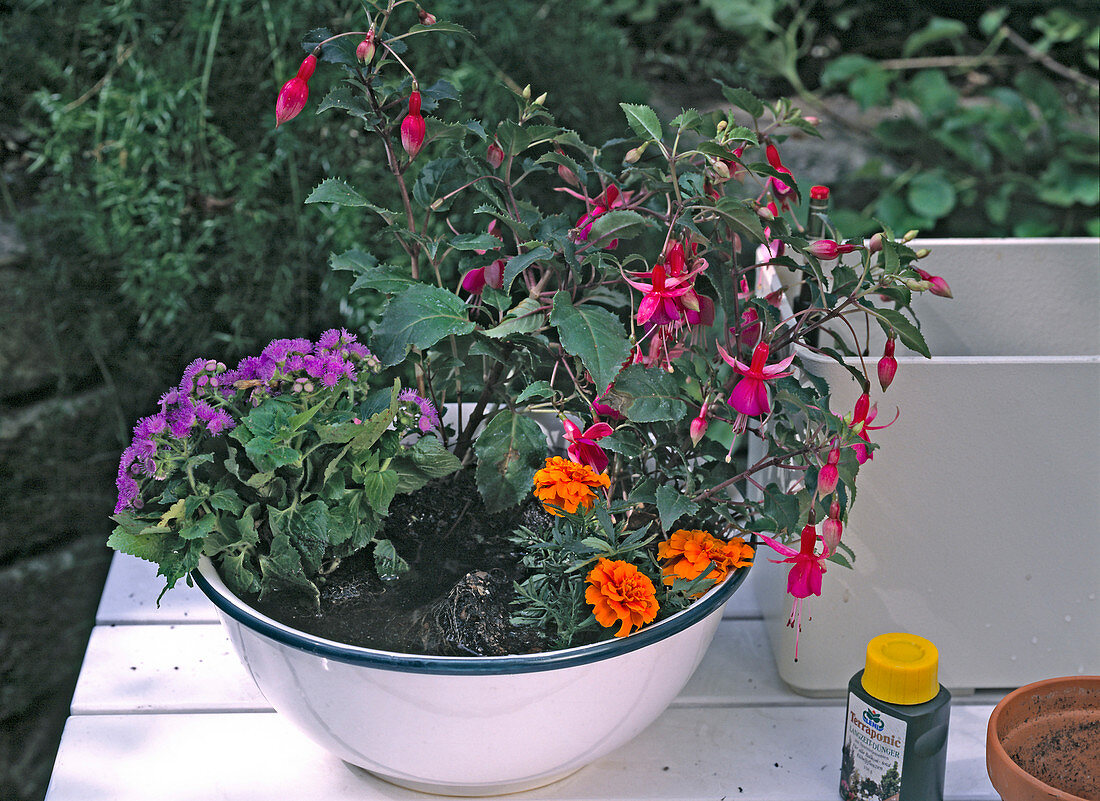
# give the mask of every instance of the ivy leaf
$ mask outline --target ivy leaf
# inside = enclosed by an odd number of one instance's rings
[[[699,504],[692,501],[678,489],[664,483],[656,489],[656,501],[662,527],[666,532],[671,532],[674,524],[683,516],[693,514],[699,509]]]
[[[545,436],[536,423],[527,417],[505,410],[496,414],[479,436],[475,445],[478,462],[476,473],[477,482],[488,511],[496,512],[517,504],[531,492],[534,473],[544,465],[547,448]]]
[[[662,127],[656,112],[648,106],[635,104],[619,103],[626,115],[628,123],[638,136],[643,139],[660,141],[662,137]]]
[[[661,369],[652,369],[639,365],[631,365],[624,369],[615,381],[614,394],[623,399],[623,410],[630,420],[641,423],[663,421],[679,421],[687,412],[687,404],[679,398],[679,386],[674,376]]]
[[[612,383],[630,352],[630,345],[625,328],[620,320],[609,311],[591,306],[573,306],[566,291],[559,291],[554,298],[551,321],[557,329],[562,347],[571,355],[579,357],[599,388],[606,387]]]
[[[457,295],[444,289],[423,284],[414,284],[393,298],[384,311],[380,322],[375,330],[372,350],[384,366],[391,366],[401,361],[410,345],[426,349],[448,335],[460,335],[469,333],[476,327],[467,317],[466,305]]]

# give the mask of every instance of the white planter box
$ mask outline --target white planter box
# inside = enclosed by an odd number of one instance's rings
[[[763,548],[754,581],[781,677],[799,693],[842,696],[851,675],[862,667],[867,640],[880,633],[905,630],[931,639],[940,649],[940,682],[955,691],[1018,686],[1051,676],[1100,673],[1100,239],[980,240],[921,241],[934,252],[922,266],[948,279],[955,298],[922,297],[917,310],[934,359],[899,353],[897,379],[884,395],[878,389],[874,370],[883,339],[873,344],[868,365],[879,410],[875,424],[889,422],[899,406],[900,418],[890,427],[870,434],[882,447],[862,469],[855,508],[843,536],[858,556],[854,571],[830,565],[820,597],[808,600],[812,621],[803,625],[797,663],[793,660],[794,633],[785,626],[790,606],[785,590],[787,566],[767,564]],[[850,412],[859,391],[847,372],[827,359],[817,363],[834,391],[832,411]]]

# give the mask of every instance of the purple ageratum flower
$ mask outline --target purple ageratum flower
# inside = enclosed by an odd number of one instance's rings
[[[185,395],[192,393],[195,387],[195,379],[206,367],[209,360],[203,358],[199,358],[191,362],[185,369],[180,382],[178,386],[179,392]]]
[[[141,418],[135,426],[133,430],[134,438],[148,438],[164,431],[167,426],[167,421],[164,414],[157,414]]]
[[[213,416],[206,422],[206,427],[209,432],[214,435],[218,435],[235,427],[235,422],[229,412],[223,409],[218,409],[213,412]]]
[[[412,401],[419,407],[420,413],[420,417],[418,423],[418,427],[421,432],[426,433],[432,430],[439,430],[440,422],[438,414],[431,402],[421,396],[412,389],[404,389],[399,395],[399,401]]]
[[[345,329],[329,329],[322,334],[317,343],[315,352],[319,354],[323,354],[334,350],[347,341],[344,337],[353,337]]]
[[[188,406],[179,406],[168,414],[168,422],[169,430],[172,436],[178,439],[184,439],[188,437],[192,428],[196,421],[196,415],[194,409]]]

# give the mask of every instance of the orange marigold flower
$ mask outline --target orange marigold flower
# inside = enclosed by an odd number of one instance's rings
[[[623,637],[631,633],[632,629],[653,621],[657,615],[659,607],[653,582],[633,565],[621,560],[610,560],[601,557],[598,563],[588,574],[586,580],[589,584],[586,590],[585,601],[593,607],[593,613],[600,626],[609,627],[621,622],[620,630],[614,636]]]
[[[610,488],[610,480],[606,474],[598,474],[586,465],[578,464],[562,457],[551,457],[546,459],[546,466],[534,475],[534,493],[550,514],[562,514],[555,507],[560,507],[570,513],[576,512],[579,506],[590,509],[595,498],[594,487]]]
[[[753,557],[753,548],[738,536],[728,541],[717,538],[704,530],[680,530],[673,532],[669,540],[658,545],[658,557],[671,561],[662,570],[663,584],[672,585],[676,578],[692,580],[700,576],[709,564],[711,569],[706,577],[720,583],[725,579],[730,570],[750,565]]]

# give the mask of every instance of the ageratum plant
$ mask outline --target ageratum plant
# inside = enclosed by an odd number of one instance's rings
[[[356,334],[330,330],[317,343],[281,340],[229,372],[215,362],[196,361],[154,415],[140,422],[120,467],[114,547],[157,562],[170,586],[208,555],[233,589],[264,592],[291,587],[313,601],[337,560],[369,548],[380,576],[400,573],[401,555],[377,532],[393,497],[460,468],[471,470],[488,511],[514,508],[535,494],[553,521],[541,529],[516,528],[526,577],[514,586],[512,625],[536,627],[551,646],[629,634],[678,609],[753,560],[753,537],[791,565],[792,625],[798,626],[802,600],[818,593],[828,564],[852,560],[842,538],[860,464],[873,457],[877,391],[886,391],[896,371],[895,342],[929,356],[910,304],[915,293],[951,294],[944,280],[917,267],[923,255],[887,228],[868,240],[843,238],[820,205],[828,190],[806,187],[783,163],[781,152],[790,133],[817,134],[813,122],[785,101],[768,105],[743,90],[723,87],[729,110],[704,113],[688,108],[667,123],[645,105],[621,104],[629,136],[594,146],[555,124],[544,95],[516,91],[514,117],[490,123],[461,105],[458,89],[415,72],[417,48],[434,47],[440,35],[463,36],[465,31],[419,10],[415,24],[407,2],[376,3],[362,31],[309,33],[302,66],[277,97],[276,125],[287,124],[310,104],[310,82],[320,70],[342,77],[316,107],[345,112],[393,177],[392,195],[331,177],[306,199],[341,213],[366,213],[378,230],[363,247],[333,256],[334,268],[352,273],[349,306],[377,312]],[[853,409],[831,408],[828,385],[801,369],[801,354],[864,355],[871,325],[888,337],[873,383],[866,358],[851,373],[864,392]],[[440,426],[434,409],[455,408],[457,425]],[[813,192],[815,217],[807,223],[803,201]]]

